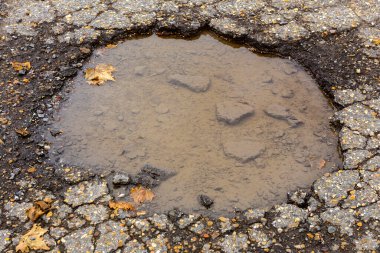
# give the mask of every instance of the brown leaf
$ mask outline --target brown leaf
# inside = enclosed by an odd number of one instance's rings
[[[19,71],[24,69],[26,70],[30,70],[31,68],[31,63],[29,62],[11,62],[11,64],[13,68],[15,71]]]
[[[114,77],[112,75],[112,71],[113,73],[116,69],[111,65],[107,64],[100,64],[93,68],[89,68],[85,70],[85,79],[86,77],[88,83],[94,85],[100,85],[109,80],[114,81],[115,81]]]
[[[152,201],[152,200],[154,197],[154,193],[149,189],[145,188],[141,186],[131,188],[130,195],[133,199],[135,203],[142,203],[146,201]]]
[[[50,203],[52,202],[40,201],[36,201],[33,206],[34,207],[29,208],[26,212],[27,217],[33,222],[34,222],[41,216],[50,210],[51,206]]]
[[[50,249],[47,245],[42,237],[47,231],[47,230],[43,228],[36,224],[34,224],[32,228],[26,234],[22,236],[16,248],[16,252],[20,252],[25,253],[29,252],[31,250],[50,250]]]
[[[134,205],[128,202],[122,202],[124,201],[118,202],[116,202],[111,200],[110,202],[109,200],[109,207],[112,209],[116,210],[121,209],[125,210],[129,211],[127,210],[133,210],[131,211],[135,210],[135,209]]]
[[[18,134],[23,137],[27,137],[31,134],[30,133],[27,128],[19,128],[21,129],[17,129],[15,130],[17,134]]]

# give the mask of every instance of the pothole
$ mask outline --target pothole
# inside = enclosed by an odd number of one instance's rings
[[[339,166],[341,162],[337,149],[337,137],[329,126],[329,118],[334,111],[313,80],[306,72],[292,61],[275,57],[265,57],[252,53],[246,48],[220,40],[209,34],[203,34],[197,40],[163,39],[154,35],[147,38],[126,41],[111,49],[98,49],[85,68],[104,63],[116,66],[115,82],[108,82],[102,86],[91,86],[86,82],[82,73],[77,76],[70,96],[56,116],[53,128],[61,130],[62,134],[52,138],[52,159],[61,163],[86,167],[99,171],[116,171],[136,175],[146,164],[173,174],[154,189],[156,197],[148,206],[156,211],[166,211],[175,208],[191,211],[204,209],[197,200],[200,194],[208,195],[214,202],[211,210],[217,212],[229,212],[235,208],[264,207],[285,201],[287,193],[299,187],[308,187],[321,175]]]

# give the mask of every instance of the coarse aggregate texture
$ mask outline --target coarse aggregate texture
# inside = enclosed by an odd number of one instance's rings
[[[380,1],[376,0],[301,0],[293,1],[271,0],[177,0],[173,1],[155,0],[49,0],[43,1],[21,0],[3,0],[0,6],[0,134],[0,252],[13,252],[21,236],[32,227],[24,212],[35,202],[49,196],[53,199],[52,210],[35,221],[50,232],[46,239],[53,252],[131,252],[312,252],[375,252],[379,250],[380,234],[379,170],[380,166],[379,146],[380,118],[379,82],[380,30]],[[96,47],[137,35],[149,34],[191,36],[205,29],[246,45],[254,51],[290,57],[305,67],[314,77],[325,94],[331,99],[338,110],[332,120],[340,136],[344,167],[317,180],[302,200],[292,201],[264,210],[237,211],[232,217],[211,217],[195,214],[184,214],[177,210],[164,214],[145,214],[141,212],[119,212],[116,216],[107,205],[112,196],[108,186],[110,175],[100,175],[87,168],[68,168],[47,162],[49,147],[43,132],[65,95],[64,89]],[[31,62],[32,70],[15,72],[10,65],[12,61]],[[14,131],[25,127],[29,133],[23,137]],[[91,217],[91,210],[98,213]]]

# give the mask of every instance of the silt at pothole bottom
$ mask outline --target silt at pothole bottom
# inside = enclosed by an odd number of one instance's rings
[[[338,138],[329,126],[329,117],[333,114],[333,110],[313,79],[300,67],[290,60],[254,54],[246,48],[220,40],[211,34],[202,34],[199,38],[192,40],[161,38],[154,35],[147,38],[128,40],[115,47],[96,50],[84,69],[101,64],[109,64],[115,67],[114,82],[110,81],[101,86],[88,85],[82,72],[73,81],[73,86],[69,97],[57,114],[52,128],[61,130],[62,134],[50,138],[52,145],[51,159],[66,164],[89,168],[99,171],[113,171],[136,175],[147,165],[163,170],[168,176],[154,189],[155,197],[147,208],[160,212],[179,208],[186,211],[201,211],[206,209],[199,202],[199,194],[208,195],[214,202],[209,211],[220,213],[251,207],[268,207],[285,201],[287,192],[303,187],[308,187],[320,176],[340,166],[341,162],[337,149]],[[119,199],[128,198],[124,188],[118,188]]]

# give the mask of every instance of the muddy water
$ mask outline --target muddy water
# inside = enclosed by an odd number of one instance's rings
[[[271,57],[263,57],[250,52],[247,48],[221,42],[206,33],[196,40],[163,39],[153,36],[147,38],[127,41],[112,49],[99,49],[85,68],[102,63],[112,64],[118,70],[114,74],[116,81],[98,87],[87,84],[82,74],[76,77],[73,92],[58,114],[54,127],[62,130],[63,134],[52,139],[54,158],[68,164],[90,167],[101,170],[113,170],[136,174],[145,163],[161,168],[167,168],[177,173],[154,190],[157,196],[151,206],[157,211],[165,211],[177,207],[187,210],[202,209],[197,199],[198,194],[206,194],[215,201],[212,209],[216,211],[230,211],[234,208],[263,207],[284,201],[288,191],[307,186],[324,173],[339,165],[340,161],[337,151],[337,137],[329,127],[329,117],[333,112],[314,81],[299,67],[289,60]]]

